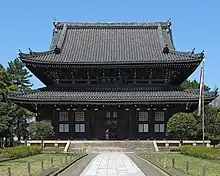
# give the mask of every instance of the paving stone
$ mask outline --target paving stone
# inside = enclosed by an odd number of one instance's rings
[[[135,165],[131,159],[123,153],[102,153],[98,155],[97,155],[89,165],[85,169],[80,176],[95,176],[99,175],[106,176],[144,176],[144,175],[139,168]]]

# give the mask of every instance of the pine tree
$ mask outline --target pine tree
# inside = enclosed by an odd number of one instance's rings
[[[8,67],[7,70],[9,78],[12,84],[12,86],[10,86],[10,90],[19,90],[19,88],[22,88],[23,90],[27,90],[31,89],[32,85],[30,81],[30,79],[32,76],[27,69],[23,63],[17,58],[8,63]],[[9,116],[12,117],[13,117],[14,121],[13,124],[15,128],[15,129],[14,133],[17,135],[19,142],[21,138],[23,135],[23,137],[27,135],[25,134],[27,125],[26,122],[26,118],[32,114],[27,110],[17,105],[12,103],[11,108],[9,112]]]
[[[2,65],[0,63],[0,93],[6,92],[7,91],[7,87],[11,84],[10,83],[7,72],[6,71]]]
[[[33,84],[31,84],[30,79],[32,76],[27,69],[26,69],[24,64],[17,58],[9,62],[8,64],[7,73],[8,71],[10,81],[18,87],[20,87],[24,89],[27,89],[33,86]]]

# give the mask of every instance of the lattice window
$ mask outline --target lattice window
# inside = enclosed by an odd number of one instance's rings
[[[110,112],[106,112],[106,118],[110,118]]]
[[[139,121],[148,121],[148,112],[139,112],[138,117],[139,115]]]
[[[59,124],[59,132],[69,132],[69,124]]]
[[[75,121],[84,121],[84,112],[83,111],[81,112],[75,112]]]
[[[59,121],[68,121],[68,112],[61,112],[63,111],[59,112]]]
[[[164,124],[155,124],[154,129],[155,132],[164,132],[166,130],[164,128]]]
[[[149,124],[139,124],[138,129],[139,132],[146,132],[144,133],[149,132]]]
[[[85,132],[85,124],[75,124],[75,132]]]
[[[164,112],[155,112],[155,121],[164,121]]]
[[[113,112],[113,118],[117,118],[117,112]]]

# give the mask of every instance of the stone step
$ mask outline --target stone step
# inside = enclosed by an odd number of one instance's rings
[[[73,151],[82,149],[86,149],[87,152],[103,152],[107,151],[112,152],[112,151],[117,152],[131,152],[143,150],[148,151],[154,151],[154,146],[152,141],[119,141],[121,142],[115,141],[72,141],[68,151],[70,152]]]
[[[159,152],[170,152],[170,149],[167,147],[158,147]]]

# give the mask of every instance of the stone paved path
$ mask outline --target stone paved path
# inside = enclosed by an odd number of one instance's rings
[[[89,164],[98,154],[96,153],[90,153],[90,154],[82,159],[76,162],[71,166],[65,170],[61,173],[60,172],[59,176],[79,176],[83,171]]]
[[[136,165],[128,156],[123,153],[102,153],[98,155],[92,160],[92,161],[85,169],[81,174],[80,176],[126,176],[144,176],[143,172],[141,172],[141,171]]]

